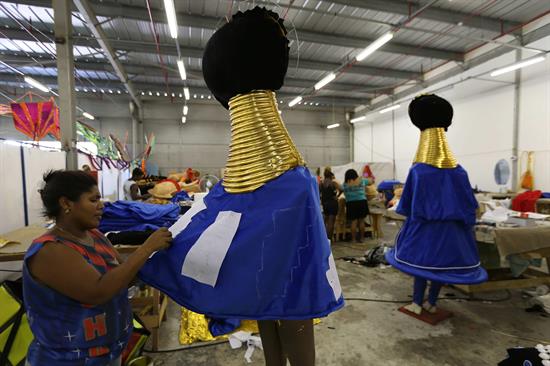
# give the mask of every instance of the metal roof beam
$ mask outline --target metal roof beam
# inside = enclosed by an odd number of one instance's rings
[[[520,24],[517,22],[472,14],[457,11],[438,7],[431,7],[426,9],[417,16],[419,18],[446,23],[455,24],[462,23],[463,26],[491,31],[499,34],[516,27]],[[368,10],[372,10],[408,16],[422,7],[417,1],[391,0],[329,0],[333,3]]]
[[[137,94],[122,65],[118,60],[114,50],[100,24],[93,9],[87,0],[74,0],[75,5],[86,22],[88,27],[105,53],[105,55],[111,64],[113,68],[133,100],[138,107],[141,107],[141,102]]]
[[[365,38],[351,37],[347,35],[337,35],[332,33],[318,32],[306,29],[297,28],[297,32],[300,40],[313,43],[361,49],[369,45],[375,38]],[[463,55],[459,51],[422,47],[416,45],[391,42],[384,46],[383,51],[392,53],[412,55],[420,57],[459,61],[463,61]],[[91,2],[90,0],[89,5],[96,15],[113,18],[121,18],[132,19],[142,21],[149,21],[149,17],[146,7],[141,7],[105,2]],[[223,19],[215,17],[199,15],[193,15],[177,12],[178,24],[197,28],[208,29],[218,29],[223,23]],[[166,23],[166,17],[164,11],[157,9],[152,9],[152,17],[155,22],[160,23]],[[9,2],[23,3],[24,4],[44,7],[44,2],[33,0],[6,0]]]
[[[369,99],[364,98],[335,97],[320,95],[314,95],[303,98],[308,102],[314,102],[329,104],[333,104],[346,107],[354,107],[359,104],[368,102]],[[164,93],[165,84],[143,83],[135,83],[134,86],[138,92],[145,91],[159,92]],[[22,77],[14,74],[0,73],[0,85],[10,85],[19,84],[24,85]],[[94,80],[94,88],[113,89],[117,88],[117,85],[113,85],[113,81],[98,80]],[[51,87],[57,87],[57,79],[54,77],[35,76],[34,78],[42,83]],[[207,95],[211,94],[210,90],[205,87],[189,86],[191,94],[200,94]],[[299,94],[282,91],[277,93],[279,99],[291,100]],[[83,84],[76,80],[74,87],[91,89],[91,85]],[[183,84],[173,87],[172,92],[180,94]],[[82,93],[86,95],[89,93]]]
[[[128,75],[162,77],[161,68],[160,64],[144,64],[126,63],[122,63]],[[361,93],[361,90],[374,89],[384,89],[384,85],[367,85],[355,83],[341,82],[333,82],[326,86],[324,90],[342,91],[352,93]],[[112,66],[108,63],[102,62],[96,59],[88,59],[85,61],[75,61],[75,68],[79,70],[113,72]],[[18,65],[33,66],[28,64],[29,60],[28,56],[19,53],[15,54],[9,53],[7,54],[0,54],[0,60],[10,64]],[[310,88],[317,80],[302,79],[290,77],[285,77],[285,86],[289,87]],[[194,74],[202,74],[202,70],[197,68],[188,68],[188,77],[192,80]],[[174,68],[167,68],[168,72],[173,76],[179,78],[179,72]],[[49,67],[55,67],[53,64]],[[194,79],[202,79],[202,77]]]
[[[429,87],[461,74],[470,69],[483,64],[507,53],[511,52],[509,47],[504,46],[500,46],[489,51],[470,60],[466,63],[462,65],[458,65],[448,70],[441,73],[434,77],[427,80],[423,83],[406,89],[380,101],[368,106],[368,109],[375,110],[386,105],[392,100],[399,100],[410,96],[420,92]],[[550,36],[550,24],[545,24],[547,25],[538,28],[524,35],[522,40],[524,44],[530,44],[546,37]],[[513,44],[519,42],[516,40],[509,42]]]
[[[346,73],[400,79],[420,79],[422,75],[420,72],[386,68],[357,65],[345,71]],[[108,39],[114,49],[132,52],[156,54],[156,47],[154,43],[128,40]],[[341,66],[339,63],[334,63],[314,60],[310,60],[291,58],[289,64],[289,69],[297,67],[311,70],[332,71]],[[36,40],[23,30],[9,28],[0,30],[5,36],[15,40],[23,40],[36,42]],[[203,52],[203,48],[181,46],[180,49],[182,56],[201,59]],[[99,47],[96,41],[90,37],[74,36],[74,45],[92,47]],[[175,45],[171,44],[160,44],[160,50],[162,55],[177,56],[177,49]],[[45,42],[51,41],[39,34],[34,35]],[[3,19],[0,17],[0,25]]]

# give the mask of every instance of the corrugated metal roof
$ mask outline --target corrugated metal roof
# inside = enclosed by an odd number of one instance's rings
[[[361,49],[344,45],[346,39],[365,39],[364,46],[407,18],[407,14],[399,14],[372,6],[367,1],[361,8],[324,0],[276,0],[251,1],[207,0],[203,1],[179,0],[174,2],[178,13],[189,16],[198,17],[195,22],[203,20],[210,26],[180,24],[178,41],[184,55],[200,52],[214,32],[211,24],[223,25],[227,18],[239,10],[243,11],[255,5],[266,5],[280,14],[284,14],[291,44],[291,58],[321,64],[288,68],[287,78],[311,81],[311,85],[329,73],[332,68],[350,61]],[[482,29],[441,20],[419,16],[400,28],[391,43],[406,45],[418,55],[402,54],[383,48],[356,65],[391,70],[420,73],[441,64],[444,60],[431,56],[430,49],[450,51],[460,54],[478,46],[499,34],[499,30]],[[34,75],[55,76],[55,67],[32,66],[41,54],[50,58],[55,54],[55,45],[51,42],[38,42],[29,38],[33,35],[44,36],[38,31],[51,30],[53,26],[53,12],[50,8],[17,4],[12,0],[0,1],[0,18],[9,19],[10,25],[0,29],[0,52],[28,57],[28,63],[18,62],[21,71]],[[110,18],[108,13],[97,16],[109,40],[124,45],[125,52],[117,52],[121,60],[131,65],[160,66],[159,57],[156,53],[155,39],[144,0],[103,0],[95,4],[119,6],[130,6],[139,11],[138,15]],[[480,16],[523,23],[550,10],[550,0],[469,0],[465,1],[440,1],[435,4],[437,8],[463,15],[465,24],[472,17]],[[333,90],[328,87],[317,93],[324,96],[347,97],[374,95],[403,83],[406,79],[366,72],[342,73],[335,82],[349,85],[349,90]],[[89,43],[81,36],[92,37],[76,11],[72,17],[73,25],[80,36],[79,45],[74,48],[75,58],[91,57],[107,64],[103,54],[95,42]],[[172,79],[177,66],[176,47],[165,22],[156,22],[154,26],[162,52],[162,62],[171,69]],[[117,79],[107,65],[105,70],[87,70],[85,65],[80,65],[76,76],[86,80],[103,80],[112,84]],[[204,86],[204,82],[193,79],[200,76],[201,58],[184,56],[184,61],[192,79],[188,80],[189,85]],[[157,67],[145,75],[135,75],[136,82],[147,84],[161,84],[165,81],[161,69]],[[300,38],[304,31],[320,34],[315,43]],[[153,10],[163,12],[163,0],[149,0]],[[324,40],[323,34],[339,36],[342,41]],[[289,87],[286,92],[302,93],[305,88]],[[22,39],[2,34],[4,30],[20,34]],[[173,79],[174,85],[180,85],[182,80]]]

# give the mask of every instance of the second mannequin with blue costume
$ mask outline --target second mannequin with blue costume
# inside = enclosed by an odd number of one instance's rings
[[[421,314],[423,309],[432,314],[437,312],[436,302],[443,284],[477,284],[487,280],[487,273],[481,266],[473,229],[476,219],[477,202],[474,196],[466,171],[457,163],[448,146],[445,133],[452,122],[453,109],[450,103],[444,99],[435,95],[424,95],[414,99],[409,106],[409,115],[413,124],[421,130],[421,137],[415,161],[409,172],[396,213],[408,217],[397,237],[395,247],[386,254],[386,258],[391,265],[415,278],[414,284],[413,303],[404,308],[414,314]],[[432,282],[427,301],[423,303],[428,280]]]

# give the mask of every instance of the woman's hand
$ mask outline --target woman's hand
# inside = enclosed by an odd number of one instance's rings
[[[166,228],[161,228],[156,231],[147,239],[143,245],[146,248],[152,253],[165,248],[169,247],[172,241],[172,235],[170,231]]]

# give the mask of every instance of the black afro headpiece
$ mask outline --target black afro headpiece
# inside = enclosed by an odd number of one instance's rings
[[[277,90],[282,87],[288,66],[289,54],[288,40],[286,36],[287,32],[283,24],[283,20],[275,13],[264,8],[256,7],[250,11],[236,13],[231,20],[215,32],[208,42],[202,58],[202,66],[204,78],[209,89],[220,103],[226,108],[230,99],[236,95],[250,92],[254,90]]]
[[[408,110],[410,118],[414,125],[422,131],[429,128],[445,128],[445,131],[452,124],[453,114],[453,109],[450,103],[446,100],[434,94],[429,94],[416,97],[410,104]]]

